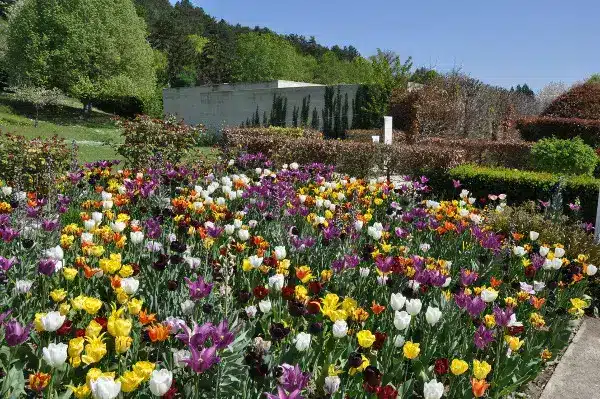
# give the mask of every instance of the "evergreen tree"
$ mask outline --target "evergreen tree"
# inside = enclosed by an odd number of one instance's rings
[[[319,114],[316,107],[314,107],[312,115],[311,128],[314,130],[319,130],[320,128]]]
[[[262,126],[264,127],[268,127],[268,124],[267,113],[265,110],[263,113],[263,119]]]

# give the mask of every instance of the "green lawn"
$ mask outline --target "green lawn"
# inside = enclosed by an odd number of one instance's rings
[[[79,149],[78,158],[83,162],[90,162],[98,160],[107,160],[122,159],[115,147],[119,145],[122,139],[119,130],[115,125],[112,115],[95,109],[87,116],[83,115],[81,102],[71,99],[64,99],[59,106],[48,107],[40,112],[38,126],[35,126],[35,110],[31,104],[21,102],[14,99],[8,94],[0,92],[0,131],[16,134],[31,138],[37,137],[48,138],[56,135],[70,141],[75,141]],[[194,151],[194,156],[201,157],[208,160],[215,159],[218,155],[218,150],[208,147],[201,147]]]

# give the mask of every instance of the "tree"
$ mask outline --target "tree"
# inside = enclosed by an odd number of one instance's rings
[[[0,18],[5,20],[8,18],[8,14],[11,7],[12,6],[16,3],[16,0],[0,0]]]
[[[424,67],[420,67],[415,70],[410,79],[410,82],[413,82],[421,84],[427,84],[431,82],[440,77],[439,73],[433,69],[426,68]]]
[[[39,114],[42,109],[49,105],[55,105],[59,103],[63,96],[59,89],[53,88],[49,90],[41,87],[27,86],[15,87],[10,90],[14,92],[14,97],[19,101],[32,104],[35,110],[34,123],[34,127],[38,128]]]
[[[563,82],[550,82],[545,86],[541,89],[537,96],[539,100],[540,106],[540,111],[545,110],[555,99],[568,90],[568,86]]]
[[[526,82],[523,86],[519,85],[516,86],[516,88],[512,88],[511,86],[511,91],[515,91],[515,92],[523,94],[528,96],[533,97],[535,96],[535,93],[531,90],[527,84]]]
[[[24,0],[23,4],[10,23],[8,37],[7,65],[11,83],[15,85],[30,85],[49,89],[54,87],[82,101],[86,110],[90,110],[93,100],[108,100],[116,98],[130,98],[148,102],[154,96],[156,79],[154,54],[146,39],[145,23],[138,16],[131,0]]]

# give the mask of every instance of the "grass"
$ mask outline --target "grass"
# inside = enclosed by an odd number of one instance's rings
[[[35,108],[30,104],[15,100],[9,93],[0,93],[0,131],[16,134],[31,138],[39,137],[48,138],[56,135],[70,142],[74,141],[78,148],[78,157],[81,162],[91,162],[99,160],[122,160],[123,158],[117,153],[116,148],[123,141],[119,130],[115,125],[112,115],[95,109],[88,115],[84,116],[82,111],[83,105],[77,100],[66,98],[58,106],[49,106],[40,112],[37,128],[35,124]],[[194,151],[194,156],[209,160],[217,159],[218,155],[218,150],[208,147],[200,147]]]

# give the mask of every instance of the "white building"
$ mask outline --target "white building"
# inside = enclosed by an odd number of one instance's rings
[[[323,122],[325,117],[330,125],[337,122],[344,128],[352,127],[353,110],[359,85],[343,85],[329,86],[307,83],[278,80],[270,82],[210,85],[185,88],[169,88],[163,90],[164,114],[177,116],[189,124],[202,124],[211,129],[220,129],[227,126],[255,125],[284,125],[288,126],[303,125],[316,127],[318,122],[319,129],[327,129]]]

